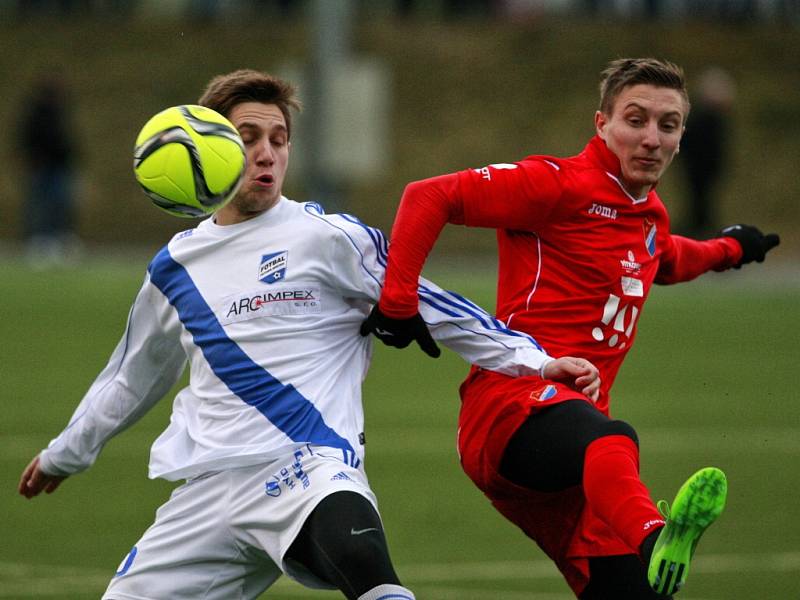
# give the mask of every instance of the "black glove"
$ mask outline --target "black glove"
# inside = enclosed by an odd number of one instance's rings
[[[742,224],[737,224],[722,229],[717,235],[717,237],[731,237],[737,240],[742,248],[743,254],[740,262],[733,266],[738,270],[742,265],[755,261],[759,263],[763,262],[768,251],[779,245],[780,239],[778,235],[773,233],[765,235],[756,227]]]
[[[386,316],[381,312],[376,304],[367,319],[362,322],[360,329],[360,335],[366,336],[372,333],[386,345],[398,348],[405,348],[415,339],[421,349],[431,357],[436,358],[440,356],[441,352],[431,335],[426,324],[419,313],[410,318],[404,319],[394,319]]]

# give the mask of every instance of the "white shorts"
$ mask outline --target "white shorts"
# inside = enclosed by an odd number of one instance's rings
[[[157,510],[155,520],[125,558],[103,596],[107,600],[243,600],[256,598],[284,573],[308,587],[326,589],[332,587],[295,563],[286,564],[283,558],[308,516],[321,500],[335,492],[352,491],[366,497],[377,510],[377,501],[363,470],[344,463],[342,450],[307,445],[281,459],[265,464],[217,472],[191,480],[174,490],[169,500]]]

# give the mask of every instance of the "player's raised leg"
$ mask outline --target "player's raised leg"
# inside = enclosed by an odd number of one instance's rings
[[[648,579],[654,590],[663,594],[671,594],[677,592],[685,582],[688,575],[690,562],[700,538],[706,529],[718,518],[724,508],[727,492],[727,481],[723,472],[716,468],[708,467],[698,471],[689,478],[678,491],[666,517],[666,524],[659,533],[649,562]]]

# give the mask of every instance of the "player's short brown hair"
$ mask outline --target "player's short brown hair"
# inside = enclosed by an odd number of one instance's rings
[[[212,109],[227,117],[236,105],[246,102],[256,102],[276,105],[281,111],[286,122],[287,132],[291,137],[291,109],[300,110],[301,104],[296,96],[296,88],[291,84],[269,74],[250,69],[241,69],[230,73],[216,76],[209,83],[197,103]]]
[[[601,74],[600,89],[600,103],[599,110],[608,116],[612,113],[614,102],[624,88],[635,85],[645,84],[678,90],[683,97],[686,107],[685,120],[690,108],[684,73],[681,67],[673,63],[653,58],[623,58],[612,61]]]

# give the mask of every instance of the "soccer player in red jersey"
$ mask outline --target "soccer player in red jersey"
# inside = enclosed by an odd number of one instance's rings
[[[418,312],[417,279],[435,240],[446,223],[496,228],[499,252],[497,316],[509,326],[532,335],[551,356],[581,356],[598,366],[603,382],[596,402],[558,382],[535,377],[512,378],[474,367],[461,388],[458,445],[463,469],[500,512],[535,540],[555,563],[578,598],[589,600],[667,598],[685,582],[691,556],[703,531],[723,510],[727,486],[723,472],[710,467],[693,474],[679,491],[665,521],[639,477],[638,435],[629,424],[609,417],[610,388],[634,340],[641,311],[653,283],[668,284],[691,280],[710,270],[720,271],[764,260],[766,252],[779,243],[778,236],[744,224],[726,228],[714,239],[699,241],[671,234],[667,212],[654,188],[677,152],[690,106],[681,68],[657,59],[614,60],[602,74],[600,107],[595,116],[596,134],[580,154],[567,158],[531,156],[512,164],[495,164],[411,183],[404,192],[392,232],[385,283],[379,303],[362,326],[362,335],[372,333],[391,346],[403,347],[415,340],[430,354],[436,349]]]

